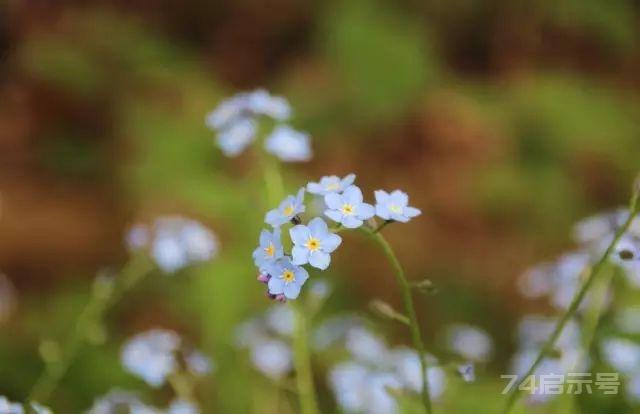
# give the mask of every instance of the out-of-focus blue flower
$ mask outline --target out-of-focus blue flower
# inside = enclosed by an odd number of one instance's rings
[[[28,405],[30,405],[32,410],[37,414],[53,414],[53,412],[51,409],[36,402],[32,402]]]
[[[627,374],[631,374],[635,372],[640,372],[640,346],[631,340],[619,338],[609,338],[602,341],[601,348],[603,357],[606,362],[618,371]]]
[[[158,266],[167,273],[172,273],[193,263],[206,261],[214,257],[218,250],[218,243],[214,234],[196,221],[175,216],[158,218],[155,225],[155,236],[152,247],[152,255]]]
[[[347,228],[356,228],[361,226],[364,220],[367,220],[374,216],[375,210],[373,206],[363,202],[362,192],[357,186],[351,185],[345,189],[342,194],[334,193],[327,194],[323,197],[328,208],[323,214]]]
[[[226,156],[235,156],[239,154],[255,139],[257,131],[257,118],[261,115],[267,116],[278,121],[286,120],[290,116],[291,110],[289,104],[284,98],[271,95],[263,89],[250,92],[240,93],[221,102],[217,108],[207,115],[205,122],[207,126],[218,133],[217,142]]]
[[[329,382],[340,408],[347,412],[363,412],[367,406],[368,400],[367,380],[370,372],[362,365],[352,362],[346,362],[337,365],[330,370],[329,375]]]
[[[290,235],[294,245],[292,251],[293,263],[297,265],[302,265],[308,263],[312,266],[322,270],[326,269],[330,263],[330,254],[340,245],[342,240],[340,236],[329,231],[327,224],[322,218],[314,218],[309,222],[308,226],[302,225],[297,225],[290,229]]]
[[[251,360],[256,368],[270,378],[277,379],[291,371],[292,367],[292,353],[290,347],[284,342],[277,340],[266,340],[252,346],[251,353]]]
[[[309,193],[323,196],[330,193],[338,193],[343,191],[355,182],[356,174],[349,174],[343,178],[334,175],[321,177],[320,182],[309,182],[307,185],[307,190]]]
[[[291,107],[286,99],[280,96],[270,95],[265,89],[258,89],[249,94],[248,102],[248,106],[253,113],[267,116],[278,121],[286,121],[291,115]]]
[[[305,212],[304,197],[305,188],[301,188],[296,195],[297,196],[290,195],[285,198],[276,209],[271,210],[265,214],[265,222],[274,227],[278,227],[290,221],[299,214]]]
[[[167,410],[167,414],[199,414],[200,412],[199,408],[195,405],[189,402],[184,400],[177,399],[172,401]]]
[[[17,403],[13,403],[9,401],[6,397],[0,395],[0,413],[5,414],[23,414],[24,410],[21,404]]]
[[[355,327],[357,328],[350,329],[346,336],[346,347],[349,351],[358,361],[373,364],[381,364],[381,357],[387,355],[389,352],[383,340],[378,336],[374,334],[368,329],[361,327]]]
[[[493,349],[493,342],[490,336],[483,330],[473,326],[461,324],[457,324],[450,327],[448,333],[448,344],[452,350],[466,359],[477,361],[487,361],[491,356]]]
[[[390,220],[402,222],[407,222],[411,219],[421,214],[420,210],[416,208],[408,206],[408,198],[407,194],[399,190],[396,190],[390,193],[382,190],[375,191],[376,205],[375,207],[377,216],[385,220]]]
[[[306,270],[300,266],[294,265],[288,257],[283,257],[273,264],[269,266],[268,271],[271,276],[268,283],[269,293],[273,295],[283,294],[288,299],[296,299],[300,293],[302,285],[305,283],[309,276]]]
[[[553,331],[556,323],[556,318],[537,315],[528,315],[523,317],[519,324],[517,333],[519,346],[523,348],[532,349],[539,349]],[[570,320],[566,325],[556,343],[556,347],[562,351],[580,347],[580,328],[575,320]]]
[[[636,404],[640,402],[640,373],[636,373],[626,380],[626,392],[628,397]]]
[[[402,385],[397,376],[391,373],[386,373],[376,373],[371,376],[368,381],[369,385],[368,408],[367,412],[371,414],[390,414],[398,412],[398,406],[395,398],[389,390],[398,390],[402,388]]]
[[[550,303],[555,307],[562,310],[566,309],[570,304],[575,294],[580,287],[582,279],[582,273],[587,269],[591,262],[591,258],[589,254],[582,251],[578,251],[564,254],[554,262],[544,263],[533,268],[524,273],[520,278],[519,287],[522,294],[527,297],[532,298],[537,298],[548,294]],[[589,302],[590,297],[588,296],[582,306],[583,307]]]
[[[324,279],[318,279],[320,280],[315,280],[310,284],[309,290],[310,294],[314,296],[318,300],[323,300],[327,298],[331,293],[332,287],[328,281]]]
[[[135,336],[124,345],[122,352],[122,364],[133,374],[141,378],[151,386],[156,388],[162,386],[165,382],[168,376],[178,368],[174,353],[180,348],[181,339],[175,332],[166,330],[155,329]]]
[[[465,382],[471,382],[475,381],[475,369],[473,363],[466,363],[457,366],[457,372],[460,376]]]
[[[393,349],[391,353],[391,361],[394,371],[405,388],[417,393],[421,392],[422,386],[422,369],[419,355],[415,350],[401,347]],[[445,387],[445,380],[446,376],[443,370],[437,366],[427,366],[427,376],[430,395],[435,401],[443,394]]]
[[[125,237],[125,244],[130,251],[136,251],[147,247],[150,239],[150,230],[146,225],[142,224],[135,224],[130,228]]]
[[[280,228],[275,228],[272,233],[266,230],[262,230],[259,239],[259,247],[254,250],[253,255],[254,263],[259,269],[264,270],[269,266],[275,263],[279,259],[283,257],[283,247],[281,241],[281,233]]]
[[[276,156],[281,160],[287,162],[302,162],[309,161],[312,157],[312,152],[309,135],[305,133],[296,130],[286,125],[282,125],[277,127],[265,140],[265,150]]]
[[[234,344],[239,348],[250,348],[257,343],[263,340],[269,336],[266,328],[262,322],[255,319],[251,319],[244,322],[237,326],[234,333]]]
[[[232,125],[240,121],[254,118],[259,115],[264,115],[278,121],[283,121],[289,118],[291,114],[291,109],[287,101],[283,97],[270,95],[268,92],[262,89],[258,89],[250,92],[239,93],[222,101],[214,110],[207,115],[205,122],[209,128],[220,131],[228,128]]]
[[[554,286],[554,282],[550,265],[544,264],[527,270],[518,278],[518,289],[521,295],[527,298],[534,299],[550,294]]]
[[[268,327],[276,333],[283,336],[288,337],[292,335],[294,326],[294,315],[291,307],[281,304],[277,304],[270,307],[265,314],[265,322]]]
[[[321,323],[313,332],[313,346],[319,350],[323,350],[333,345],[340,340],[346,337],[350,330],[358,326],[362,326],[362,321],[358,317],[351,315],[340,315],[329,318]]]
[[[142,403],[135,394],[115,389],[104,396],[96,399],[93,405],[86,414],[111,414],[123,412],[143,414],[159,414],[160,411],[147,406]]]
[[[201,352],[196,350],[193,350],[185,356],[185,360],[188,370],[193,374],[198,376],[202,376],[206,375],[210,373],[214,370],[214,365],[210,358]]]
[[[229,157],[235,157],[244,151],[256,138],[257,128],[255,121],[247,119],[245,119],[233,124],[228,128],[219,133],[216,140],[217,144],[224,154]]]

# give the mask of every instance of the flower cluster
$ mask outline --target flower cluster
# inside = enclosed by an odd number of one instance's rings
[[[126,236],[125,242],[130,251],[136,251],[148,248],[153,259],[161,270],[168,274],[174,273],[185,267],[195,263],[207,261],[215,257],[219,249],[219,244],[215,234],[198,222],[194,220],[176,216],[164,216],[156,219],[152,226],[141,224],[134,225],[129,231]]]
[[[531,298],[547,297],[551,305],[562,311],[567,309],[576,293],[581,286],[589,269],[601,256],[629,215],[628,210],[617,210],[586,219],[576,224],[573,234],[580,249],[563,255],[554,262],[545,263],[525,272],[519,280],[519,289],[524,296]],[[624,301],[614,301],[610,290],[603,304],[610,309],[614,303],[619,302],[611,312],[615,324],[605,337],[597,339],[600,358],[607,364],[622,374],[625,379],[627,396],[636,403],[640,403],[640,346],[626,338],[639,333],[640,308],[624,306]],[[581,339],[582,333],[578,323],[572,319],[565,328],[556,345],[554,355],[545,359],[534,374],[561,374],[571,372],[585,372],[595,362],[584,358]],[[554,329],[556,319],[537,315],[527,315],[520,322],[518,339],[519,349],[512,362],[512,370],[517,374],[523,374],[531,365],[542,345]],[[638,289],[640,285],[640,219],[636,219],[620,240],[610,258],[613,265],[621,270],[627,286]],[[544,403],[555,396],[534,393],[529,396],[529,403]],[[592,300],[591,291],[585,299],[579,311],[586,309]]]
[[[143,380],[152,387],[156,388],[162,386],[170,375],[180,370],[180,362],[184,361],[187,371],[196,377],[208,374],[212,369],[212,363],[208,358],[198,351],[191,349],[186,349],[182,344],[181,338],[174,332],[169,330],[155,329],[137,335],[130,339],[124,346],[122,352],[122,362],[126,369]]]
[[[353,229],[363,226],[366,220],[372,219],[375,215],[388,222],[406,222],[420,214],[420,210],[408,205],[408,195],[398,190],[388,193],[382,190],[375,191],[376,206],[363,202],[362,190],[354,185],[355,175],[350,174],[343,178],[332,176],[322,177],[319,182],[310,182],[295,195],[289,195],[275,208],[266,213],[264,221],[272,227],[272,231],[262,230],[259,239],[259,245],[253,253],[254,262],[259,271],[258,280],[267,284],[269,296],[280,301],[297,298],[302,287],[309,277],[305,264],[319,270],[326,270],[331,262],[331,254],[342,244],[342,238],[336,233],[342,228]],[[315,217],[304,225],[300,215],[306,212],[305,199],[305,190],[322,198],[324,205],[324,215],[337,224],[332,229],[322,217]],[[292,225],[288,230],[289,239],[286,244],[292,246],[290,253],[285,251],[282,239],[283,227],[288,224]]]
[[[417,352],[412,349],[403,347],[388,348],[383,340],[364,327],[356,325],[349,328],[345,333],[345,345],[351,358],[332,367],[328,375],[328,382],[342,411],[372,414],[392,414],[400,411],[393,391],[419,393],[422,387],[422,378],[420,358]],[[446,378],[445,371],[436,365],[438,360],[428,356],[430,365],[426,372],[432,398],[437,399],[444,393]]]
[[[482,329],[474,326],[463,324],[455,324],[448,327],[447,342],[450,349],[463,358],[470,361],[477,362],[485,362],[490,359],[493,351],[493,341],[489,334]]]
[[[217,144],[226,156],[233,157],[243,152],[258,136],[260,117],[266,117],[277,123],[265,140],[264,145],[265,150],[286,162],[297,162],[308,161],[313,157],[308,134],[298,131],[283,123],[291,117],[291,107],[284,97],[270,95],[267,91],[260,89],[255,91],[240,93],[221,102],[218,107],[208,114],[205,121],[206,125],[217,133]]]
[[[525,272],[519,282],[519,289],[523,295],[529,298],[536,298],[548,296],[550,303],[555,307],[562,310],[567,308],[581,284],[583,274],[604,252],[606,248],[611,242],[616,232],[627,219],[629,214],[628,210],[618,210],[611,212],[585,219],[577,224],[574,229],[574,238],[579,246],[578,250],[564,255],[555,261],[537,266]],[[640,219],[636,219],[628,231],[623,235],[611,257],[611,261],[622,269],[627,277],[628,282],[635,287],[640,287]]]
[[[48,408],[37,403],[33,402],[27,405],[31,411],[25,411],[24,407],[19,403],[13,403],[9,401],[6,397],[0,395],[0,414],[25,414],[25,412],[32,412],[36,414],[52,414],[52,411]]]
[[[251,362],[257,370],[272,379],[279,379],[291,372],[293,365],[292,352],[289,341],[293,331],[293,320],[294,316],[292,311],[289,307],[279,304],[270,307],[265,314],[249,320],[243,323],[236,329],[235,342],[238,348],[249,350]]]
[[[145,404],[134,394],[116,389],[110,392],[106,395],[96,400],[93,405],[87,413],[90,414],[110,414],[124,412],[134,414],[198,414],[199,410],[196,406],[186,401],[178,399],[174,399],[166,410],[156,408]]]
[[[536,315],[528,315],[523,318],[519,325],[517,335],[518,350],[511,362],[511,372],[519,376],[524,375],[533,363],[545,341],[552,333],[556,323],[556,318]],[[585,372],[589,364],[581,358],[581,333],[577,321],[571,320],[566,326],[556,344],[554,356],[545,359],[535,371],[533,375],[555,375],[566,374],[570,372]],[[546,393],[542,390],[536,390],[528,396],[528,402],[532,404],[543,404],[557,395]]]

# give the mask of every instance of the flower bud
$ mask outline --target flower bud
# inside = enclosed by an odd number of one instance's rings
[[[275,296],[275,300],[281,303],[286,303],[286,298],[284,294],[279,294]]]
[[[424,279],[424,280],[417,282],[412,286],[416,288],[416,289],[425,294],[432,295],[436,293],[437,293],[437,289],[432,281],[428,279]]]
[[[377,299],[370,302],[370,306],[371,310],[381,316],[389,319],[398,321],[404,324],[409,324],[409,319],[404,315],[396,311],[392,306],[385,302]]]
[[[459,365],[456,369],[457,372],[460,377],[466,382],[473,382],[475,379],[475,371],[473,363],[464,363],[466,364]]]
[[[297,225],[302,223],[302,221],[299,215],[296,215],[292,217],[291,220],[290,220],[292,224]]]
[[[257,280],[260,282],[265,284],[268,283],[269,279],[270,279],[270,275],[261,273],[259,273],[257,277]]]

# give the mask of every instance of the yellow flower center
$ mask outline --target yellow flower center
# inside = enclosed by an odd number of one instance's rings
[[[270,257],[273,257],[275,253],[275,248],[273,244],[271,243],[270,245],[265,248],[264,249],[266,255]]]
[[[293,205],[289,205],[283,210],[283,214],[286,216],[289,216],[293,214],[294,210],[294,209]]]
[[[290,270],[285,270],[282,275],[281,277],[285,282],[286,283],[290,283],[295,281],[295,274]]]
[[[318,239],[311,237],[311,239],[310,237],[305,245],[305,247],[306,247],[311,251],[315,251],[319,249],[320,247],[320,242]]]
[[[331,183],[327,185],[326,188],[327,191],[331,191],[338,190],[340,187],[338,183]]]
[[[354,214],[354,206],[350,204],[344,204],[341,210],[344,215],[350,215]]]
[[[389,210],[394,213],[399,214],[401,214],[403,209],[401,208],[403,207],[393,204],[392,203],[389,207]]]

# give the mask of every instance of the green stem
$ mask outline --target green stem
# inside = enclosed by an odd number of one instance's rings
[[[296,376],[296,383],[301,412],[304,414],[318,414],[317,403],[311,365],[311,358],[308,341],[308,330],[307,326],[308,322],[300,305],[295,301],[289,301],[294,313],[293,352],[294,365]],[[276,206],[284,196],[284,185],[282,176],[277,163],[267,157],[263,154],[260,154],[268,200],[271,206]]]
[[[590,298],[589,305],[585,312],[584,319],[582,323],[582,355],[576,362],[573,369],[575,369],[580,360],[587,357],[590,353],[591,347],[594,340],[601,315],[606,304],[607,296],[612,279],[615,273],[612,268],[608,270],[602,277],[595,281]],[[578,412],[578,408],[576,405],[578,400],[576,395],[571,398],[572,412]]]
[[[422,376],[422,389],[421,393],[423,404],[427,414],[430,414],[432,411],[427,372],[427,366],[424,343],[421,334],[413,301],[411,285],[406,278],[405,273],[400,263],[391,246],[379,231],[380,227],[375,231],[363,226],[362,229],[371,236],[378,244],[384,253],[394,270],[394,274],[397,282],[400,287],[405,310],[409,319],[409,326],[411,333],[413,343],[419,355],[420,359]]]
[[[46,360],[44,370],[34,385],[27,400],[46,403],[55,389],[70,367],[84,343],[90,336],[90,330],[98,326],[102,326],[104,315],[109,307],[113,306],[125,293],[136,285],[152,268],[150,260],[144,254],[133,257],[123,269],[113,289],[106,284],[99,287],[95,285],[89,301],[79,315],[74,328],[63,349],[64,352],[58,360]]]
[[[262,161],[264,173],[264,177],[268,201],[271,208],[276,207],[284,196],[285,190],[283,179],[276,162],[268,157],[269,156],[262,156]]]
[[[548,353],[550,353],[568,321],[573,317],[599,274],[605,266],[609,257],[614,250],[617,244],[629,228],[639,212],[638,193],[640,189],[634,189],[634,193],[630,203],[629,216],[622,226],[618,229],[612,241],[603,254],[593,267],[587,279],[575,296],[566,311],[558,321],[551,335],[542,347],[533,363],[529,369],[519,380],[513,387],[509,395],[504,412],[506,414],[510,413],[518,399],[520,395],[520,387],[524,381],[532,375],[544,359]]]
[[[178,372],[173,374],[168,377],[168,381],[176,396],[181,400],[191,403],[195,401],[193,394],[193,383],[190,377],[184,372]]]
[[[318,414],[317,404],[310,360],[310,352],[307,339],[308,337],[307,320],[303,310],[295,301],[291,301],[291,306],[294,312],[294,332],[293,339],[294,361],[297,388],[300,405],[300,410],[302,414]]]

